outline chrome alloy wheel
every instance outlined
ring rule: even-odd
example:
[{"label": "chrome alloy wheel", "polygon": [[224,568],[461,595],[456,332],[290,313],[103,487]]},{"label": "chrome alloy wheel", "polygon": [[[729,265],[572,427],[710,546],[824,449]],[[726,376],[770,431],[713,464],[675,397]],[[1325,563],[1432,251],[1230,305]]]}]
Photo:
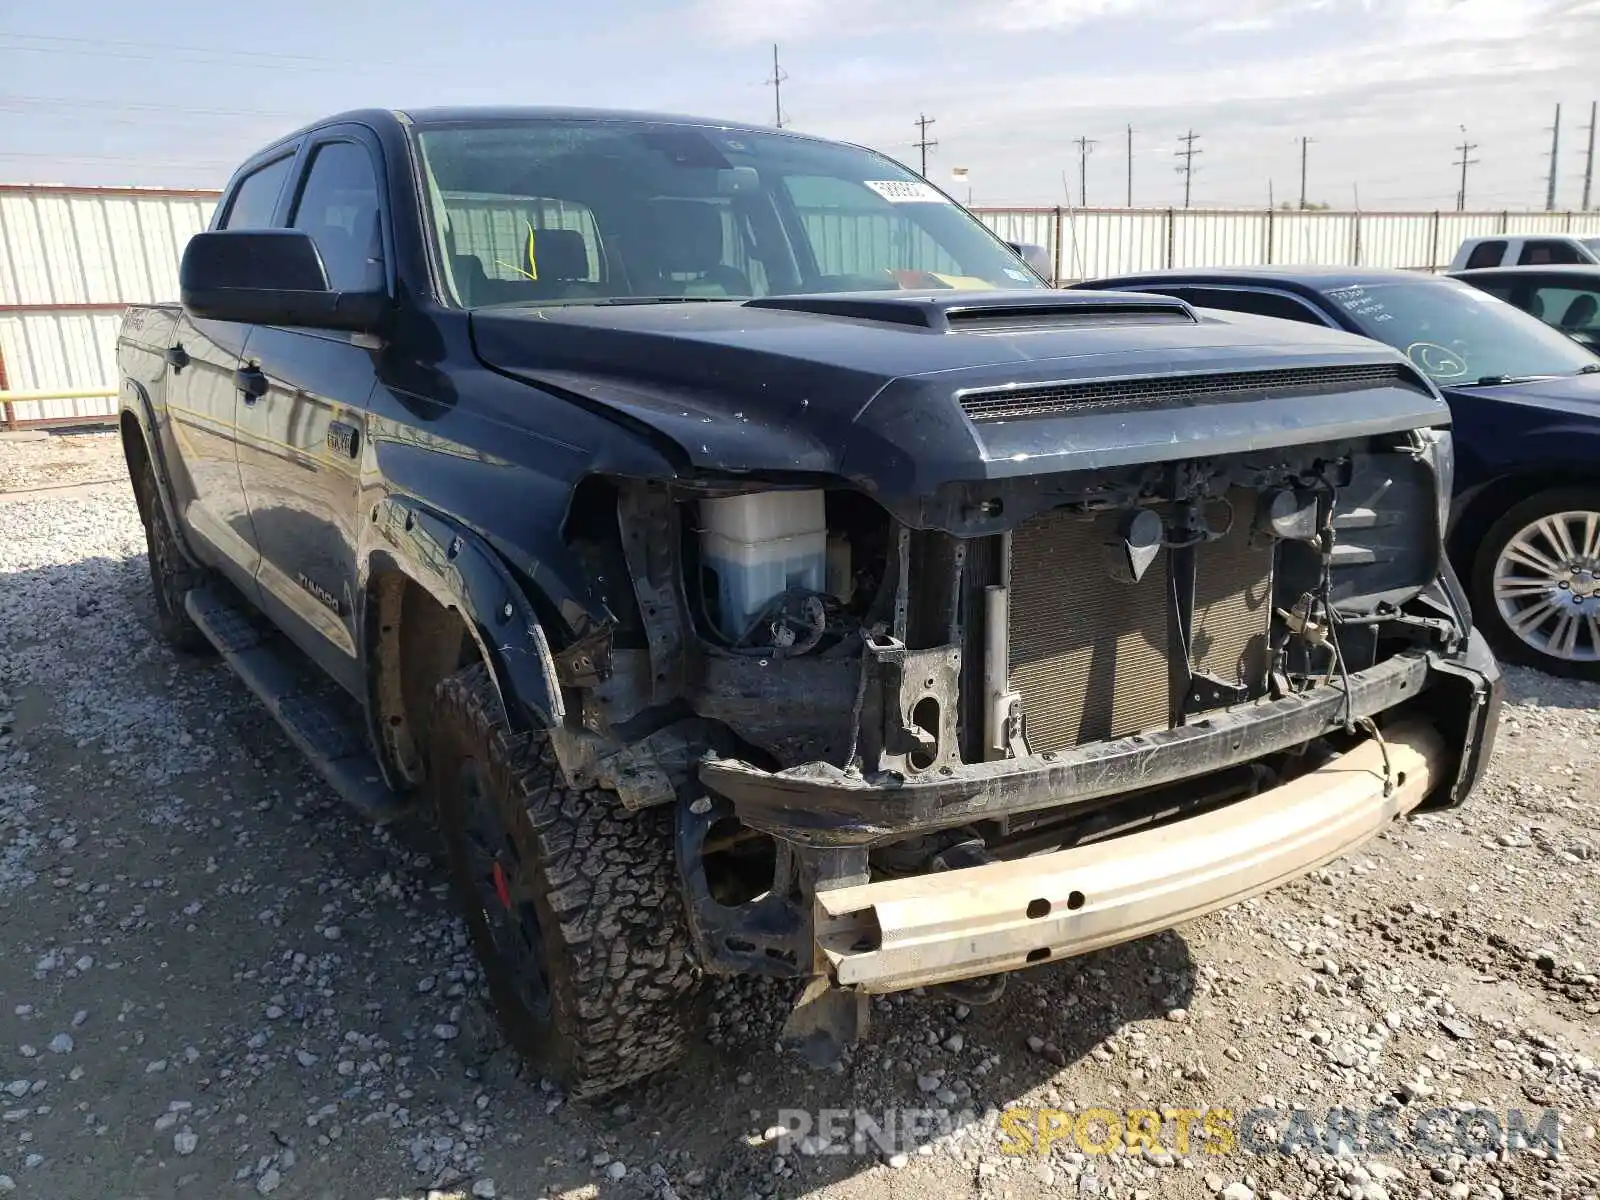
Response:
[{"label": "chrome alloy wheel", "polygon": [[1529,647],[1551,657],[1574,663],[1600,662],[1600,511],[1568,511],[1548,514],[1523,528],[1505,545],[1495,564],[1492,584],[1496,607],[1510,630]]}]

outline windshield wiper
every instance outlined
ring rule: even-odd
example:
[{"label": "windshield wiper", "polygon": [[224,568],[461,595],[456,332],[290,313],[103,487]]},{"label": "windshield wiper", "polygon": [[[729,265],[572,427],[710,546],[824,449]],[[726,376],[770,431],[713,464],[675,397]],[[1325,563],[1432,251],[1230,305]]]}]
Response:
[{"label": "windshield wiper", "polygon": [[1533,382],[1546,379],[1555,378],[1555,376],[1544,375],[1513,376],[1504,374],[1482,376],[1475,381],[1475,386],[1494,386]]},{"label": "windshield wiper", "polygon": [[1578,370],[1575,374],[1582,375],[1600,373],[1600,362],[1588,364]]},{"label": "windshield wiper", "polygon": [[603,306],[692,303],[732,303],[747,300],[752,297],[680,296],[619,296],[598,298],[580,302]]}]

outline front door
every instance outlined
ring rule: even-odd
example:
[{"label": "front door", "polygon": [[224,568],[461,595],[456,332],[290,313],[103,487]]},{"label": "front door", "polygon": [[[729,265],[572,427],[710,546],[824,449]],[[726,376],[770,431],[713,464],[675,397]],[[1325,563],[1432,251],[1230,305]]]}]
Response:
[{"label": "front door", "polygon": [[[258,400],[243,396],[239,412],[239,468],[260,558],[256,577],[261,608],[327,671],[358,696],[363,690],[358,639],[357,543],[362,510],[361,473],[367,454],[366,402],[375,385],[374,351],[359,334],[258,325],[248,345],[246,371],[257,371]],[[377,148],[353,132],[344,136],[325,133],[302,154],[303,174],[286,222],[314,237],[334,291],[357,291],[383,285]]]}]

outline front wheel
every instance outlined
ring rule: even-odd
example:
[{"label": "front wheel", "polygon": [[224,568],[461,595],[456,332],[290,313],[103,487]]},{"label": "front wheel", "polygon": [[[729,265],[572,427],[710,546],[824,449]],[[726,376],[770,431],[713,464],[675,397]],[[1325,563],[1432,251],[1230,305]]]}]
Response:
[{"label": "front wheel", "polygon": [[1586,487],[1549,490],[1516,504],[1490,528],[1479,549],[1473,569],[1474,616],[1501,659],[1533,666],[1555,675],[1600,681],[1600,490]]},{"label": "front wheel", "polygon": [[689,933],[677,881],[671,807],[629,813],[609,789],[568,787],[546,736],[511,731],[486,668],[478,663],[444,680],[437,689],[431,720],[429,774],[450,863],[453,884],[502,1026],[519,1051],[579,1097],[605,1093],[672,1064],[688,1049],[698,976],[689,958]]}]

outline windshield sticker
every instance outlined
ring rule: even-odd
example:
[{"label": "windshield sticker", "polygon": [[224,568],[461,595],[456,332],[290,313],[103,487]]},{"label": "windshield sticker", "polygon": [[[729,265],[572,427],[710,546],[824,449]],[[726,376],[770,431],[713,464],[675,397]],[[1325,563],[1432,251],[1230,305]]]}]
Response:
[{"label": "windshield sticker", "polygon": [[1003,272],[1009,277],[1018,281],[1025,282],[1029,282],[1029,276],[1023,272],[1014,268],[1006,267]]},{"label": "windshield sticker", "polygon": [[1406,348],[1407,357],[1427,374],[1436,379],[1451,379],[1463,377],[1468,373],[1467,363],[1459,354],[1433,343],[1418,341]]},{"label": "windshield sticker", "polygon": [[1360,285],[1330,290],[1326,295],[1354,317],[1377,322],[1393,321],[1393,315],[1387,311],[1382,300]]},{"label": "windshield sticker", "polygon": [[883,181],[865,180],[864,185],[878,194],[891,203],[924,203],[951,204],[950,200],[924,181],[894,180]]}]

